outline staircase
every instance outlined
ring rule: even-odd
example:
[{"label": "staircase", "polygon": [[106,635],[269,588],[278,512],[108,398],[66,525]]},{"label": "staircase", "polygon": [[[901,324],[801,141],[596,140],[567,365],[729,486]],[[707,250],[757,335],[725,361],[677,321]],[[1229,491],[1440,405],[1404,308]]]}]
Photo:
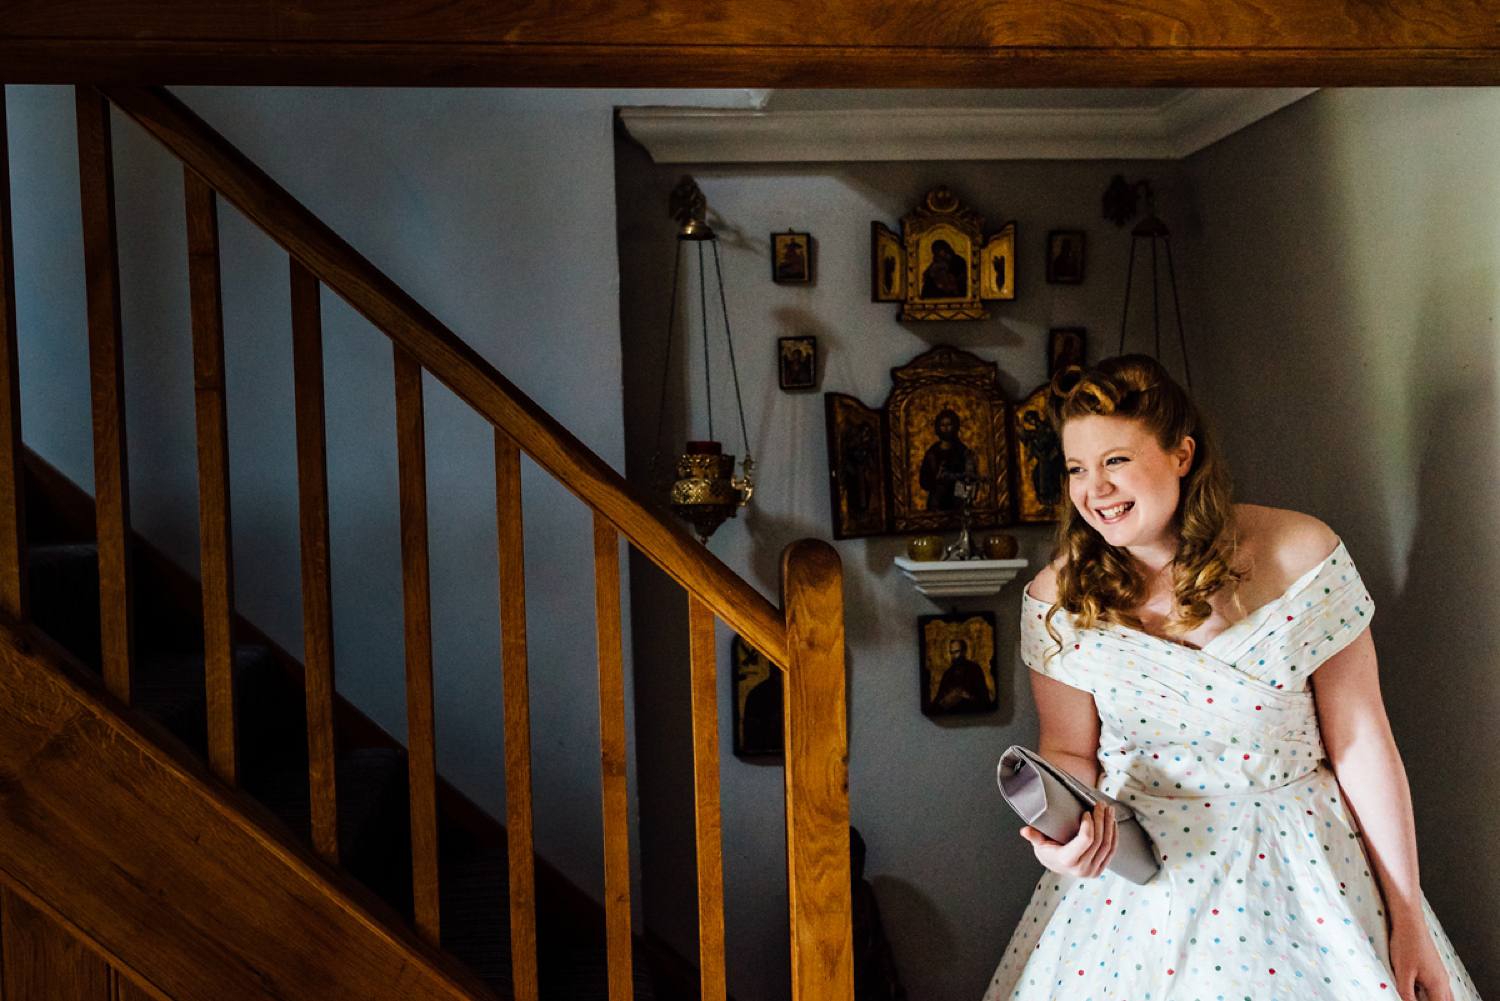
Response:
[{"label": "staircase", "polygon": [[[784,610],[770,605],[169,93],[156,88],[77,88],[95,437],[95,496],[91,498],[22,446],[3,92],[0,88],[0,666],[0,940],[6,997],[155,998],[548,998],[725,998],[714,627],[723,619],[786,671],[786,784],[793,997],[845,1001],[852,996],[841,587],[837,557],[821,542],[793,543],[783,559]],[[198,432],[202,562],[195,580],[130,531],[108,101],[138,123],[185,165]],[[318,285],[328,285],[391,338],[396,371],[409,743],[401,746],[335,694],[333,667]],[[234,613],[217,227],[218,201],[230,203],[290,253],[306,664],[301,664]],[[533,854],[519,464],[523,451],[594,510],[607,898],[600,910]],[[505,824],[492,820],[435,774],[421,372],[429,371],[495,426],[507,790]],[[684,586],[689,598],[700,943],[696,970],[631,929],[624,758],[625,732],[618,540],[622,535]],[[34,993],[48,979],[83,985],[65,993]]]}]

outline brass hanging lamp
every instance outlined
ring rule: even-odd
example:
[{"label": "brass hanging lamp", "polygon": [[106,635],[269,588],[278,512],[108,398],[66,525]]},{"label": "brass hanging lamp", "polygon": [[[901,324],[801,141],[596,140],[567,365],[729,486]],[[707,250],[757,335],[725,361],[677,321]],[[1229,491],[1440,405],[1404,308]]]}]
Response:
[{"label": "brass hanging lamp", "polygon": [[[670,196],[669,211],[679,226],[667,334],[655,458],[652,463],[658,489],[664,492],[671,511],[690,524],[704,545],[719,526],[748,503],[753,494],[754,461],[750,454],[743,407],[728,316],[717,237],[706,221],[706,199],[692,178],[685,175]],[[684,250],[687,244],[697,245],[699,300],[701,317],[708,438],[688,441],[675,463],[675,476],[668,481],[660,464],[665,424],[668,381]],[[705,243],[711,250],[744,450],[740,476],[734,476],[735,459],[714,436]]]}]

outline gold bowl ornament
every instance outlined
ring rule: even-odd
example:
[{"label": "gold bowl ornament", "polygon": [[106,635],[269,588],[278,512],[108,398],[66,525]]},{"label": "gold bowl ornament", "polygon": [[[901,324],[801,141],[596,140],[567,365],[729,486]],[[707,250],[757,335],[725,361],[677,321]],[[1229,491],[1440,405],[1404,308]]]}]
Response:
[{"label": "gold bowl ornament", "polygon": [[689,441],[686,453],[678,458],[675,478],[669,492],[670,506],[675,514],[691,524],[704,545],[716,529],[728,518],[735,517],[739,508],[747,504],[753,494],[753,459],[747,455],[741,465],[744,476],[734,476],[735,459],[733,455],[723,455],[721,443],[714,441]]}]

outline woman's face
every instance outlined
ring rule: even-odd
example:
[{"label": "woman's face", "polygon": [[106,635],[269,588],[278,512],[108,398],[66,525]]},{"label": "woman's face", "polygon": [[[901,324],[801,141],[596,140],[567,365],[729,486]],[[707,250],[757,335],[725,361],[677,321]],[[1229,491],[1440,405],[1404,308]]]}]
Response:
[{"label": "woman's face", "polygon": [[1175,553],[1177,538],[1173,523],[1179,500],[1181,479],[1190,470],[1195,443],[1190,436],[1170,451],[1162,448],[1140,420],[1108,416],[1085,416],[1068,421],[1062,432],[1070,498],[1080,515],[1112,546],[1127,548],[1167,548],[1169,556]]}]

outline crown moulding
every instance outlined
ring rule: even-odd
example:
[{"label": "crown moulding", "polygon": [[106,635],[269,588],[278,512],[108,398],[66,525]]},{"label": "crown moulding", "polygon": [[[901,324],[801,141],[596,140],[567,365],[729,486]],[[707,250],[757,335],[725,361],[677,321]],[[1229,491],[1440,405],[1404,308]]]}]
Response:
[{"label": "crown moulding", "polygon": [[803,110],[630,107],[619,110],[623,123],[658,163],[822,162],[837,161],[1080,159],[1182,159],[1314,92],[1306,87],[1271,89],[1211,89],[1180,92],[1156,106],[1024,108],[891,108]]}]

